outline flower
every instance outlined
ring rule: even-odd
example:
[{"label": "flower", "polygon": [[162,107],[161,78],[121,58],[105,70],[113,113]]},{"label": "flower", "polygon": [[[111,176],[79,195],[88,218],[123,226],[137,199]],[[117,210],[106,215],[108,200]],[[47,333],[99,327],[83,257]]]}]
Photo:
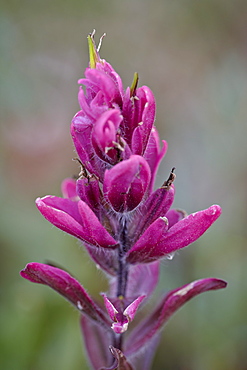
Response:
[{"label": "flower", "polygon": [[[85,92],[81,86],[79,92],[79,102],[81,109],[74,117],[71,124],[71,133],[81,167],[81,171],[78,179],[64,179],[61,188],[64,197],[47,196],[36,200],[37,207],[44,217],[55,226],[80,240],[84,245],[93,260],[109,277],[109,291],[102,294],[105,307],[91,298],[81,284],[68,273],[57,267],[39,263],[30,263],[21,272],[21,276],[33,282],[49,286],[63,296],[79,310],[81,317],[81,327],[87,352],[92,369],[133,369],[150,368],[154,350],[158,343],[158,334],[171,315],[194,296],[206,291],[224,288],[227,284],[222,280],[213,278],[201,279],[185,285],[166,294],[146,318],[141,318],[141,308],[151,296],[158,283],[159,271],[159,263],[162,258],[168,258],[178,250],[187,246],[197,240],[217,219],[221,213],[220,206],[214,205],[204,210],[188,215],[183,211],[171,208],[174,198],[175,189],[173,183],[175,179],[174,169],[160,188],[153,190],[155,177],[159,164],[167,149],[166,141],[160,149],[158,133],[154,125],[155,115],[155,101],[152,91],[146,86],[138,87],[138,75],[134,74],[132,85],[124,91],[121,79],[109,63],[101,59],[94,42],[94,33],[88,36],[90,63],[79,83],[85,86]],[[139,315],[138,325],[133,329],[128,326]],[[125,339],[125,331],[131,331]],[[143,353],[143,346],[148,349]]]}]

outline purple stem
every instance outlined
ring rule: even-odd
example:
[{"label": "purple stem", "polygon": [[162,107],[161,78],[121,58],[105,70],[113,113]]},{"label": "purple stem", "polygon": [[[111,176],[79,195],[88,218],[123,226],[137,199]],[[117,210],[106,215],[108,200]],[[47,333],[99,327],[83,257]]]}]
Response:
[{"label": "purple stem", "polygon": [[128,275],[128,264],[126,263],[125,256],[128,249],[127,230],[127,226],[126,219],[122,219],[122,228],[120,232],[120,242],[118,258],[118,276],[117,293],[117,297],[122,296],[124,297],[125,295],[127,285]]},{"label": "purple stem", "polygon": [[[121,223],[122,225],[120,233],[120,240],[118,254],[118,276],[117,291],[116,293],[117,297],[125,297],[127,285],[128,277],[128,263],[126,263],[126,261],[125,256],[128,249],[127,227],[127,223],[125,218],[123,218]],[[119,349],[122,350],[123,334],[115,334],[114,343],[114,347]]]}]

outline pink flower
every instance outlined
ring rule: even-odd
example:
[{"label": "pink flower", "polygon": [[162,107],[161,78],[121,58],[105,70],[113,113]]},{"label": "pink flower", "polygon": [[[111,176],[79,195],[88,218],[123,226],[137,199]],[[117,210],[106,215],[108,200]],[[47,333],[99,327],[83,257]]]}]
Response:
[{"label": "pink flower", "polygon": [[[109,277],[109,291],[102,294],[105,308],[90,297],[80,283],[66,272],[56,267],[38,263],[30,263],[21,272],[21,276],[33,282],[49,286],[63,296],[77,308],[81,316],[81,327],[87,352],[92,369],[112,369],[125,370],[150,368],[154,350],[158,343],[158,334],[172,314],[193,297],[205,291],[221,289],[227,286],[223,280],[213,278],[201,279],[185,285],[164,295],[146,318],[141,316],[141,308],[151,296],[158,283],[160,260],[189,245],[198,239],[217,219],[221,213],[221,206],[215,205],[187,216],[184,211],[171,209],[175,191],[173,183],[175,178],[174,169],[161,187],[154,191],[153,187],[156,173],[160,162],[168,149],[165,140],[160,150],[158,133],[154,125],[155,115],[155,99],[150,89],[146,86],[138,87],[138,77],[135,73],[132,85],[124,91],[121,79],[110,64],[100,58],[92,35],[88,36],[90,60],[89,66],[85,72],[85,78],[78,80],[86,89],[79,88],[79,102],[81,109],[74,117],[71,124],[71,133],[81,166],[81,171],[78,180],[67,179],[62,182],[63,198],[48,196],[35,200],[39,210],[48,221],[60,229],[82,241],[92,259]],[[138,324],[133,330],[131,324],[137,314],[139,318]],[[125,331],[131,332],[125,337]],[[141,351],[145,345],[146,351]]]}]

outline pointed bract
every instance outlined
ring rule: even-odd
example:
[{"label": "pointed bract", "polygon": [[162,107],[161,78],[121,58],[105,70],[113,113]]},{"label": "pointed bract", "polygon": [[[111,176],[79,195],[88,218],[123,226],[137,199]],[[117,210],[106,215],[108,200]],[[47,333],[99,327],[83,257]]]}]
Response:
[{"label": "pointed bract", "polygon": [[143,300],[146,296],[140,296],[134,300],[126,306],[124,297],[119,297],[115,299],[109,299],[106,294],[102,294],[103,296],[106,309],[110,317],[113,322],[111,327],[114,332],[118,334],[124,333],[128,329],[128,325],[134,318],[137,310],[139,306]]},{"label": "pointed bract", "polygon": [[221,214],[221,209],[218,205],[214,205],[205,210],[194,213],[174,224],[168,231],[165,228],[163,235],[159,232],[151,237],[153,230],[157,230],[155,222],[148,228],[128,253],[127,256],[128,263],[148,263],[163,257],[170,253],[187,246],[198,239],[212,224]]},{"label": "pointed bract", "polygon": [[33,282],[49,286],[63,296],[79,310],[83,314],[87,315],[91,319],[97,322],[105,327],[109,327],[110,322],[109,321],[102,310],[100,308],[90,297],[85,290],[78,281],[66,272],[56,267],[51,266],[46,264],[36,263],[30,263],[20,272],[21,276],[30,281]]},{"label": "pointed bract", "polygon": [[149,139],[144,155],[144,157],[147,161],[150,167],[151,171],[150,191],[152,191],[154,186],[155,178],[159,165],[161,161],[167,152],[168,146],[167,142],[165,140],[161,140],[163,145],[161,150],[160,147],[159,140],[159,136],[156,127],[155,129],[154,125],[151,131]]},{"label": "pointed bract", "polygon": [[132,137],[131,147],[134,154],[143,155],[146,149],[154,122],[155,118],[155,100],[152,91],[146,86],[137,89],[136,94],[134,98],[134,117],[136,126],[133,132]]},{"label": "pointed bract", "polygon": [[108,199],[113,209],[118,212],[126,212],[131,211],[139,205],[143,198],[148,188],[150,179],[150,169],[145,159],[137,155],[133,155],[127,160],[121,162],[109,170],[106,170],[104,180],[104,188],[103,188],[106,199]]},{"label": "pointed bract", "polygon": [[141,206],[140,212],[142,213],[142,217],[139,217],[139,213],[134,216],[133,224],[130,227],[130,235],[131,239],[135,242],[144,232],[150,225],[160,217],[165,217],[173,202],[174,198],[175,191],[173,185],[167,188],[162,187],[153,192]]},{"label": "pointed bract", "polygon": [[47,220],[57,227],[66,232],[82,240],[95,246],[106,248],[117,248],[117,243],[101,224],[97,217],[86,203],[82,201],[74,202],[69,199],[65,199],[52,196],[47,196],[43,198],[37,198],[36,203],[39,210]]},{"label": "pointed bract", "polygon": [[89,178],[79,178],[76,182],[76,190],[78,195],[81,200],[88,204],[88,205],[94,212],[98,217],[100,214],[100,209],[102,209],[101,205],[102,203],[102,196],[101,191],[99,185],[99,180],[92,176],[88,179]]},{"label": "pointed bract", "polygon": [[168,293],[161,301],[151,314],[136,327],[128,338],[126,344],[124,353],[128,356],[136,355],[143,347],[147,345],[150,340],[157,334],[172,315],[183,305],[192,298],[201,293],[211,290],[218,290],[226,287],[227,283],[223,280],[212,278],[205,279],[201,279],[185,285]]}]

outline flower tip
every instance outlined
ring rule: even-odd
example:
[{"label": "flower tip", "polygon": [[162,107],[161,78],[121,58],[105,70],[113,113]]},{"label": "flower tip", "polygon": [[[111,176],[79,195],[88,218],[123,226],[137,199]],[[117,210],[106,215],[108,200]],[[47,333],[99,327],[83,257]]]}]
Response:
[{"label": "flower tip", "polygon": [[137,72],[135,72],[134,75],[132,83],[130,89],[130,95],[131,97],[134,96],[137,88],[139,77]]},{"label": "flower tip", "polygon": [[216,279],[218,280],[218,288],[221,289],[226,288],[228,284],[228,282],[224,280],[220,279]]},{"label": "flower tip", "polygon": [[24,268],[19,272],[20,276],[25,278],[25,271],[27,267],[27,264],[25,268]]},{"label": "flower tip", "polygon": [[39,209],[45,205],[44,199],[48,197],[49,196],[44,196],[46,197],[38,197],[35,201],[35,203],[38,209]]},{"label": "flower tip", "polygon": [[215,216],[215,220],[216,219],[221,215],[222,211],[221,207],[218,205],[212,205],[212,206],[208,208],[208,215],[211,216]]},{"label": "flower tip", "polygon": [[46,199],[51,199],[56,197],[52,195],[47,195],[43,197],[38,197],[35,201],[35,202],[37,206],[38,207],[45,204],[46,203]]},{"label": "flower tip", "polygon": [[42,198],[38,197],[35,201],[36,207],[40,210],[41,207],[42,209],[43,203]]},{"label": "flower tip", "polygon": [[19,272],[20,276],[28,280],[31,280],[29,274],[30,267],[31,268],[36,264],[33,262],[30,263],[26,264],[26,266]]},{"label": "flower tip", "polygon": [[111,327],[113,331],[117,334],[121,334],[125,332],[126,330],[127,332],[128,326],[128,322],[122,323],[118,322],[114,322]]},{"label": "flower tip", "polygon": [[87,40],[88,38],[89,56],[89,64],[91,69],[95,69],[96,67],[96,63],[100,62],[100,58],[95,44],[94,37],[95,33],[95,29],[94,28],[93,32],[88,35]]}]

